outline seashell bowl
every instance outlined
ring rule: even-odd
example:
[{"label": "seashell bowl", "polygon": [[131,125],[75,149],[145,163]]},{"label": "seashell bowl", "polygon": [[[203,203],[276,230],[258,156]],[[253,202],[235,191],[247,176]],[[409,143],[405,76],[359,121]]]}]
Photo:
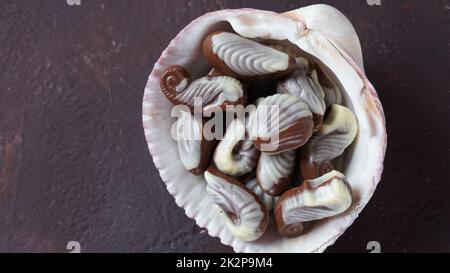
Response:
[{"label": "seashell bowl", "polygon": [[[161,55],[148,79],[143,98],[143,126],[150,153],[164,183],[177,204],[184,209],[187,216],[195,220],[198,226],[205,228],[210,236],[219,237],[221,242],[232,247],[237,252],[322,252],[337,240],[359,215],[372,196],[381,177],[387,141],[385,120],[382,106],[375,90],[365,75],[361,47],[356,32],[349,20],[340,12],[331,6],[323,5],[313,5],[286,12],[281,14],[269,11],[249,9],[221,10],[205,14],[188,24],[170,43]],[[252,242],[241,241],[231,234],[217,210],[212,210],[213,203],[207,196],[205,180],[203,176],[194,176],[185,169],[178,154],[177,142],[171,137],[171,128],[175,120],[171,116],[172,105],[161,91],[160,78],[164,71],[171,65],[182,65],[194,79],[204,75],[210,70],[210,66],[202,56],[202,38],[215,31],[227,31],[236,33],[243,37],[254,39],[267,39],[287,42],[319,65],[323,71],[338,87],[342,92],[342,103],[354,113],[358,123],[359,131],[352,145],[343,156],[337,167],[347,178],[352,190],[353,202],[351,206],[345,213],[315,222],[311,230],[297,238],[285,238],[277,234],[272,218],[267,230],[261,238]]]}]

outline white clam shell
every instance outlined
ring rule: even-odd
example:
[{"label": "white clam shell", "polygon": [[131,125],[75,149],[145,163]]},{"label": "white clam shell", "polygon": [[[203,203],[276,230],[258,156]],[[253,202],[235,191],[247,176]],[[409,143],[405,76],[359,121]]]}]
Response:
[{"label": "white clam shell", "polygon": [[290,11],[285,13],[284,14],[296,20],[305,24],[306,28],[323,35],[341,51],[346,51],[349,56],[351,57],[361,70],[363,70],[363,60],[362,51],[359,39],[353,26],[346,16],[336,9],[328,5],[321,4],[317,4]]},{"label": "white clam shell", "polygon": [[[200,227],[205,228],[211,236],[219,237],[222,243],[231,246],[238,252],[322,252],[338,238],[353,222],[370,199],[381,177],[385,152],[387,143],[384,113],[376,92],[364,73],[362,65],[361,49],[354,29],[342,13],[331,7],[323,5],[316,5],[282,14],[251,9],[223,10],[206,14],[193,21],[174,38],[156,63],[146,85],[143,100],[143,123],[145,134],[154,163],[167,187],[168,191],[173,195],[178,206],[182,207],[188,217],[193,218]],[[345,157],[346,163],[342,170],[353,190],[353,204],[344,214],[320,220],[311,231],[297,238],[282,238],[270,227],[260,239],[253,242],[244,242],[234,237],[227,228],[224,221],[216,210],[211,210],[213,203],[207,195],[205,188],[207,182],[201,177],[196,177],[185,170],[178,155],[177,145],[170,135],[170,127],[174,121],[170,116],[172,106],[162,93],[159,84],[159,79],[162,73],[168,66],[177,64],[185,66],[194,79],[206,74],[210,68],[201,55],[199,48],[203,37],[212,31],[229,30],[230,26],[240,35],[250,38],[262,37],[268,39],[288,40],[316,58],[333,73],[334,78],[338,80],[344,91],[344,102],[353,112],[358,120],[359,132],[352,147],[351,156]]]}]

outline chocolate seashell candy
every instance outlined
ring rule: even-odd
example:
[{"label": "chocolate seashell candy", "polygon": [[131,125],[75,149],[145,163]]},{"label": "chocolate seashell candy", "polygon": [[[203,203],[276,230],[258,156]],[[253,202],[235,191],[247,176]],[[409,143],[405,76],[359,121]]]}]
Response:
[{"label": "chocolate seashell candy", "polygon": [[258,106],[255,113],[251,118],[249,134],[255,146],[262,152],[269,154],[276,154],[295,149],[302,146],[308,141],[312,134],[314,125],[313,116],[307,105],[302,100],[295,96],[287,94],[275,94],[264,99]]},{"label": "chocolate seashell candy", "polygon": [[259,238],[265,231],[268,225],[268,213],[266,208],[258,196],[241,183],[235,179],[225,175],[216,169],[211,167],[205,173],[205,178],[207,182],[206,191],[219,210],[229,230],[238,238],[244,241],[253,241]]},{"label": "chocolate seashell candy", "polygon": [[295,237],[301,235],[304,229],[303,225],[304,223],[337,215],[343,212],[349,208],[352,202],[352,195],[351,188],[343,174],[337,171],[333,171],[313,180],[305,180],[301,186],[292,189],[284,193],[278,200],[275,206],[274,213],[278,232],[282,235],[289,237]]},{"label": "chocolate seashell candy", "polygon": [[283,52],[264,45],[233,33],[225,32],[213,32],[204,39],[202,45],[203,55],[216,70],[225,75],[242,80],[261,80],[279,77],[288,73],[294,69],[296,63],[295,58]]}]

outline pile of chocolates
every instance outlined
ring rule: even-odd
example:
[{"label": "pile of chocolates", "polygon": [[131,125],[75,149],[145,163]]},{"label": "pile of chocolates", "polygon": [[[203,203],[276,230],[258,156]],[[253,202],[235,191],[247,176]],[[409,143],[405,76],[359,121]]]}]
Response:
[{"label": "pile of chocolates", "polygon": [[[161,91],[173,104],[186,106],[188,110],[180,112],[175,126],[190,125],[192,138],[181,138],[177,140],[179,154],[184,167],[194,175],[203,175],[206,181],[206,191],[223,216],[226,224],[232,234],[241,240],[252,241],[261,237],[267,229],[270,215],[274,218],[279,235],[290,237],[300,236],[308,227],[307,223],[337,215],[346,211],[352,205],[352,190],[345,176],[334,168],[336,160],[355,139],[358,129],[357,121],[351,110],[342,105],[343,101],[339,88],[327,77],[318,64],[308,60],[294,47],[282,41],[248,39],[230,32],[214,32],[204,38],[202,44],[203,57],[211,64],[211,72],[199,79],[192,79],[185,68],[175,65],[166,69],[160,79]],[[239,118],[232,112],[233,120],[226,125],[224,137],[218,140],[205,137],[204,127],[209,118],[195,118],[196,101],[199,97],[202,103],[200,109],[203,114],[229,112],[230,106],[242,106],[249,110],[245,119]],[[272,106],[278,110],[276,124],[269,117]]]}]

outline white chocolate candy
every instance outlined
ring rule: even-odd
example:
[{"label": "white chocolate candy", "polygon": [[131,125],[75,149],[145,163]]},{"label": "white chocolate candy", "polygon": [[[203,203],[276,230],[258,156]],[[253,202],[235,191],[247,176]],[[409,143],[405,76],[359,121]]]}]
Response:
[{"label": "white chocolate candy", "polygon": [[219,170],[225,174],[236,176],[241,176],[250,172],[256,167],[260,153],[253,145],[252,141],[247,136],[246,132],[247,130],[243,120],[236,118],[228,126],[223,140],[220,141],[214,153],[214,162]]},{"label": "white chocolate candy", "polygon": [[251,118],[250,125],[249,134],[255,146],[261,151],[271,154],[275,154],[295,149],[303,145],[311,137],[313,130],[313,125],[312,114],[308,106],[297,97],[289,94],[276,94],[266,98],[259,104],[255,113]]},{"label": "white chocolate candy", "polygon": [[339,105],[332,105],[328,116],[318,133],[311,141],[311,146],[307,146],[313,148],[312,152],[319,163],[327,160],[331,160],[341,155],[346,148],[352,143],[356,136],[358,130],[357,121],[353,113],[346,107]]},{"label": "white chocolate candy", "polygon": [[320,169],[321,164],[331,161],[341,155],[344,151],[354,140],[357,134],[358,128],[357,121],[353,113],[347,108],[337,104],[331,106],[327,117],[324,121],[319,131],[309,141],[302,149],[300,164],[301,174],[304,179],[312,179],[322,174],[319,169]]},{"label": "white chocolate candy", "polygon": [[202,174],[206,168],[212,147],[212,142],[205,140],[202,133],[203,123],[201,119],[195,118],[190,112],[180,111],[178,120],[176,121],[177,145],[180,158],[183,165],[187,170],[196,175]]},{"label": "white chocolate candy", "polygon": [[290,184],[291,175],[294,171],[296,155],[296,150],[291,150],[278,154],[274,155],[270,155],[265,153],[261,153],[258,163],[257,172],[257,179],[258,183],[263,191],[268,194],[274,196],[280,195],[289,188]]},{"label": "white chocolate candy", "polygon": [[231,105],[242,104],[244,100],[244,93],[242,84],[237,80],[228,76],[204,77],[198,79],[191,82],[188,72],[182,66],[171,66],[162,74],[160,81],[161,88],[166,97],[175,105],[183,104],[193,108],[195,100],[200,100],[204,112],[211,112],[214,110],[224,110],[227,105]]},{"label": "white chocolate candy", "polygon": [[205,173],[205,178],[207,182],[206,191],[219,210],[224,219],[227,226],[232,234],[241,240],[248,241],[253,241],[259,238],[266,230],[268,223],[268,213],[266,208],[258,196],[238,181],[224,175],[214,168],[209,168]]},{"label": "white chocolate candy", "polygon": [[247,188],[248,188],[252,191],[258,196],[259,196],[266,206],[266,207],[269,211],[273,210],[274,205],[276,200],[276,197],[266,194],[261,188],[258,183],[256,179],[256,178],[249,180],[246,184]]},{"label": "white chocolate candy", "polygon": [[334,216],[343,212],[349,208],[352,202],[352,196],[351,189],[344,175],[337,171],[333,171],[313,180],[305,180],[301,186],[290,190],[283,194],[277,202],[274,210],[277,227],[280,234],[290,237],[299,236],[303,231],[303,223]]},{"label": "white chocolate candy", "polygon": [[203,43],[203,53],[205,57],[215,69],[227,75],[240,79],[252,79],[265,77],[273,75],[282,75],[290,71],[295,63],[295,59],[287,54],[256,42],[232,33],[226,32],[216,32],[207,36]]},{"label": "white chocolate candy", "polygon": [[321,123],[326,107],[324,97],[324,92],[320,85],[317,81],[317,76],[315,71],[312,71],[310,76],[304,68],[297,69],[280,81],[277,87],[277,92],[290,94],[296,96],[306,103],[313,114],[315,114],[315,128],[318,129]]}]

